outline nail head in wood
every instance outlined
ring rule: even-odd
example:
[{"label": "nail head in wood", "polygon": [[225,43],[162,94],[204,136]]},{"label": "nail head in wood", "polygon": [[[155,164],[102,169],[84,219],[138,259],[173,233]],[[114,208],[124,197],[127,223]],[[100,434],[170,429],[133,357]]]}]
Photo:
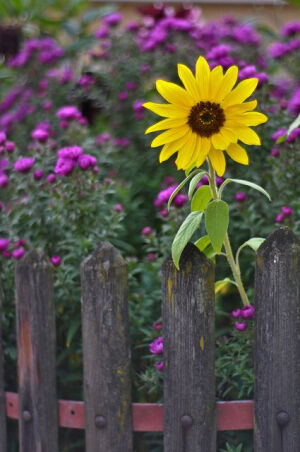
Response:
[{"label": "nail head in wood", "polygon": [[281,411],[277,413],[276,418],[277,422],[281,429],[287,426],[290,420],[290,417],[288,413],[284,411]]},{"label": "nail head in wood", "polygon": [[183,430],[187,431],[192,426],[193,422],[193,420],[191,416],[189,415],[183,415],[181,418],[181,423]]},{"label": "nail head in wood", "polygon": [[32,418],[31,414],[28,410],[24,410],[23,413],[23,419],[25,422],[29,422]]},{"label": "nail head in wood", "polygon": [[101,429],[105,427],[106,425],[106,421],[105,417],[101,415],[97,415],[95,418],[95,426],[99,429]]}]

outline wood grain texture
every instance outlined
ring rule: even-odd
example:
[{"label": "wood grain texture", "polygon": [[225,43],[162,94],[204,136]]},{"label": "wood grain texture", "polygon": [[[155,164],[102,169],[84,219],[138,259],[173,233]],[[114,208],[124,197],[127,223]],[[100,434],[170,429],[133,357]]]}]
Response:
[{"label": "wood grain texture", "polygon": [[0,452],[7,452],[7,443],[6,420],[6,399],[5,392],[4,371],[4,359],[2,341],[2,315],[3,295],[3,291],[0,282]]},{"label": "wood grain texture", "polygon": [[[180,261],[180,272],[176,268],[170,258],[163,264],[163,278],[162,282],[163,300],[164,373],[164,452],[216,452],[216,416],[214,367],[215,355],[214,318],[214,266],[194,245],[188,244],[184,251]],[[193,425],[189,426],[189,418],[184,417],[186,428],[182,426],[182,416],[191,416]]]},{"label": "wood grain texture", "polygon": [[[256,261],[255,303],[256,307],[255,333],[255,410],[254,433],[254,452],[300,452],[300,302],[300,241],[288,228],[281,228],[270,235],[259,249]],[[282,427],[277,420],[278,412],[282,420]]]},{"label": "wood grain texture", "polygon": [[[132,452],[132,421],[130,365],[129,326],[127,292],[127,266],[117,250],[110,243],[101,243],[98,249],[83,262],[81,271],[82,289],[82,319],[84,366],[84,386],[86,429],[86,452]],[[99,423],[99,428],[95,424],[96,416],[101,416]]]},{"label": "wood grain texture", "polygon": [[19,400],[19,452],[58,452],[58,423],[55,374],[56,366],[55,357],[56,349],[55,312],[53,298],[53,290],[51,265],[41,252],[31,251],[16,265],[16,300],[17,322],[18,372]]}]

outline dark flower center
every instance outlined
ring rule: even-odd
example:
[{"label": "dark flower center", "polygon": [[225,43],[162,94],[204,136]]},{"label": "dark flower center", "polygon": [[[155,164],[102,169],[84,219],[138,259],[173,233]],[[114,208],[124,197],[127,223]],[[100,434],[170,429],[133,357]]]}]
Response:
[{"label": "dark flower center", "polygon": [[194,132],[201,136],[209,137],[219,131],[225,121],[225,117],[224,112],[218,103],[205,102],[202,101],[192,107],[188,119],[188,124]]}]

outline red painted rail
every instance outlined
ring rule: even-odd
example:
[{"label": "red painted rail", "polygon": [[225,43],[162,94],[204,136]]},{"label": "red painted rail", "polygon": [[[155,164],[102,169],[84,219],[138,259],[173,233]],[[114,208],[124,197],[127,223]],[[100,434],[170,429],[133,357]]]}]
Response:
[{"label": "red painted rail", "polygon": [[[217,402],[217,431],[230,430],[249,430],[253,429],[253,401],[231,401],[227,402]],[[163,432],[163,404],[141,403],[133,403],[133,430],[145,432]],[[80,401],[76,401],[58,400],[59,416],[59,425],[62,427],[78,429],[85,429],[85,423],[84,402]],[[8,417],[12,419],[18,419],[18,393],[6,392],[6,412]]]}]

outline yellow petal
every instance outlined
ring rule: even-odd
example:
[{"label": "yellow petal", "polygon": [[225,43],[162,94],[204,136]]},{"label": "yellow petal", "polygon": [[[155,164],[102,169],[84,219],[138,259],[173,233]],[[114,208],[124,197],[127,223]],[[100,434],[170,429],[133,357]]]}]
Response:
[{"label": "yellow petal", "polygon": [[215,99],[216,102],[221,102],[231,91],[235,84],[237,80],[238,72],[238,67],[236,66],[231,66],[226,72],[222,80],[222,82],[216,94]]},{"label": "yellow petal", "polygon": [[224,127],[222,127],[220,131],[221,135],[226,139],[228,143],[235,142],[237,141],[237,136],[233,129],[228,128]]},{"label": "yellow petal", "polygon": [[259,112],[248,112],[238,116],[237,117],[233,119],[244,125],[251,126],[256,126],[260,124],[264,123],[268,120],[267,116]]},{"label": "yellow petal", "polygon": [[199,140],[197,146],[197,153],[196,166],[199,167],[203,164],[211,147],[211,141],[206,137],[199,137]]},{"label": "yellow petal", "polygon": [[260,139],[256,132],[250,128],[248,127],[238,127],[236,128],[235,129],[235,133],[236,131],[239,140],[246,144],[251,145],[260,145],[261,143]]},{"label": "yellow petal", "polygon": [[159,158],[159,162],[161,163],[165,161],[170,158],[173,154],[177,152],[176,146],[175,148],[173,144],[174,143],[168,143],[164,145],[160,153]]},{"label": "yellow petal", "polygon": [[215,101],[216,95],[220,87],[223,80],[223,69],[221,65],[217,66],[212,70],[210,75],[210,79],[209,96],[212,101]]},{"label": "yellow petal", "polygon": [[226,151],[231,158],[235,161],[244,165],[248,165],[249,163],[249,158],[247,153],[245,149],[238,144],[236,143],[232,143],[227,149]]},{"label": "yellow petal", "polygon": [[258,79],[256,78],[250,78],[244,80],[237,85],[237,87],[232,90],[225,98],[221,105],[223,109],[224,108],[228,108],[227,107],[232,105],[241,103],[251,95],[255,89],[258,83]]},{"label": "yellow petal", "polygon": [[192,97],[194,101],[194,103],[197,103],[200,97],[199,96],[199,92],[195,78],[191,70],[186,66],[182,64],[178,64],[178,74],[183,84],[188,92]]},{"label": "yellow petal", "polygon": [[190,167],[190,165],[194,162],[195,146],[196,148],[197,139],[197,135],[193,133],[191,133],[186,144],[184,148],[183,148],[178,152],[178,156],[175,162],[176,165],[178,169],[186,169]]},{"label": "yellow petal", "polygon": [[[167,150],[165,152],[171,153],[170,155],[174,154],[176,152],[181,149],[181,148],[187,144],[187,141],[190,135],[191,131],[189,130],[186,135],[183,136],[183,137],[169,143],[165,145]],[[167,159],[164,158],[165,153],[161,153],[160,159],[160,163],[161,162]],[[162,161],[161,159],[161,155],[163,159]]]},{"label": "yellow petal", "polygon": [[196,80],[201,100],[205,101],[208,100],[209,96],[210,70],[209,66],[206,60],[203,56],[200,56],[197,61],[196,64]]},{"label": "yellow petal", "polygon": [[142,105],[144,106],[144,107],[159,115],[164,117],[177,118],[187,118],[190,112],[190,108],[180,106],[180,107],[174,105],[168,104],[161,104],[152,102],[148,102]]},{"label": "yellow petal", "polygon": [[189,107],[193,105],[194,103],[190,95],[186,90],[179,86],[173,83],[160,80],[156,80],[156,86],[157,90],[162,97],[172,104],[177,104],[181,106]]},{"label": "yellow petal", "polygon": [[226,148],[228,144],[227,140],[219,133],[218,133],[211,136],[211,141],[213,145],[216,149],[222,149],[222,150],[226,149]]},{"label": "yellow petal", "polygon": [[175,127],[180,127],[186,124],[186,120],[183,118],[178,118],[180,119],[173,118],[175,119],[165,119],[147,128],[146,132],[145,130],[145,134],[146,134],[157,131],[174,128]]},{"label": "yellow petal", "polygon": [[176,140],[186,135],[189,130],[188,126],[183,126],[183,127],[171,129],[164,132],[155,137],[151,144],[151,147],[157,147],[168,143]]},{"label": "yellow petal", "polygon": [[257,100],[253,100],[251,101],[245,102],[241,104],[233,105],[231,106],[226,108],[225,115],[234,113],[241,114],[247,111],[254,110],[257,106]]},{"label": "yellow petal", "polygon": [[221,177],[224,174],[226,166],[226,163],[223,151],[218,150],[212,147],[210,151],[208,156],[211,162],[211,163],[217,174],[217,175]]}]

